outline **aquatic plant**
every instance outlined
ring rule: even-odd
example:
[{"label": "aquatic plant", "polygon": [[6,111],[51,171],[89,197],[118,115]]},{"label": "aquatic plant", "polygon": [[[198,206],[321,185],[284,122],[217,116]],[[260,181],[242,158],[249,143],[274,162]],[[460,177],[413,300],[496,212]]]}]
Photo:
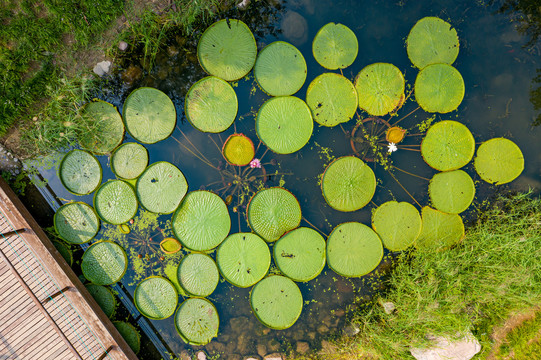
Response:
[{"label": "aquatic plant", "polygon": [[406,202],[389,201],[379,206],[374,212],[372,218],[372,226],[381,239],[384,247],[392,251],[402,251],[411,246],[420,235],[422,226],[421,217],[417,209],[412,205]]},{"label": "aquatic plant", "polygon": [[182,339],[188,344],[197,345],[204,345],[210,342],[212,338],[218,336],[219,320],[218,312],[213,304],[209,300],[201,298],[188,298],[180,305],[175,315],[174,321],[177,331]]},{"label": "aquatic plant", "polygon": [[178,294],[173,284],[165,278],[157,276],[153,276],[145,279],[138,284],[135,290],[133,298],[135,305],[141,314],[153,320],[159,320],[167,318],[173,314],[178,303]]},{"label": "aquatic plant", "polygon": [[85,203],[81,202],[71,202],[60,207],[56,212],[53,219],[55,230],[59,237],[69,243],[74,244],[81,244],[89,242],[95,237],[99,230],[100,222],[93,208]]},{"label": "aquatic plant", "polygon": [[222,148],[222,153],[227,162],[232,165],[244,166],[249,164],[251,168],[261,168],[261,163],[259,159],[254,159],[255,153],[255,149],[253,143],[250,138],[242,134],[232,134],[226,140]]},{"label": "aquatic plant", "polygon": [[110,153],[123,142],[124,134],[124,124],[120,115],[117,110],[113,105],[101,100],[97,100],[86,104],[82,110],[81,116],[85,118],[88,123],[92,124],[93,131],[89,133],[79,133],[79,140],[81,147],[95,154],[101,155]]},{"label": "aquatic plant", "polygon": [[128,344],[135,354],[139,353],[141,345],[140,335],[138,331],[134,326],[127,322],[123,321],[114,321],[113,324]]},{"label": "aquatic plant", "polygon": [[59,177],[62,183],[67,190],[77,195],[85,195],[94,191],[99,185],[102,179],[102,169],[100,163],[94,156],[87,152],[75,149],[66,154],[62,159],[58,171]]},{"label": "aquatic plant", "polygon": [[495,138],[485,142],[479,146],[474,163],[476,171],[480,175],[482,179],[490,183],[503,184],[510,182],[518,177],[522,172],[524,168],[524,157],[519,147],[513,141],[503,138]]},{"label": "aquatic plant", "polygon": [[312,45],[313,56],[320,65],[329,70],[343,69],[351,65],[357,57],[358,49],[358,43],[357,38],[354,32],[346,26],[341,24],[336,24],[331,22],[323,26],[317,33],[314,38]]},{"label": "aquatic plant", "polygon": [[112,318],[116,310],[118,304],[115,297],[109,288],[101,285],[91,284],[84,285],[91,295],[96,301],[107,317]]},{"label": "aquatic plant", "polygon": [[177,271],[177,277],[180,285],[186,293],[192,296],[206,297],[212,294],[218,285],[219,279],[219,274],[217,266],[214,260],[209,255],[198,253],[190,253],[182,258]]},{"label": "aquatic plant", "polygon": [[109,285],[118,282],[125,274],[127,267],[127,256],[123,248],[119,245],[111,241],[98,241],[88,248],[83,255],[81,265],[81,269],[84,276],[91,282],[97,285]]},{"label": "aquatic plant", "polygon": [[139,204],[135,193],[131,185],[121,180],[110,180],[101,185],[95,193],[94,198],[94,208],[99,217],[104,221],[116,225],[124,224],[134,217],[137,212]]},{"label": "aquatic plant", "polygon": [[115,175],[123,179],[129,180],[139,177],[148,165],[149,157],[148,152],[145,147],[137,143],[124,143],[114,151],[111,157],[111,169]]}]

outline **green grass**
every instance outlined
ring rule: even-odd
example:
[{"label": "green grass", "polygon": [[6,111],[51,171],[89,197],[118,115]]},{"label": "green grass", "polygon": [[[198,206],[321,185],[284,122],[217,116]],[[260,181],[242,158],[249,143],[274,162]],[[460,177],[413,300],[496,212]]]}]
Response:
[{"label": "green grass", "polygon": [[522,360],[527,360],[534,359],[541,354],[541,313],[539,310],[533,319],[526,321],[516,328],[511,331],[504,340],[504,344],[499,348],[499,353],[495,358],[499,360],[509,359]]}]

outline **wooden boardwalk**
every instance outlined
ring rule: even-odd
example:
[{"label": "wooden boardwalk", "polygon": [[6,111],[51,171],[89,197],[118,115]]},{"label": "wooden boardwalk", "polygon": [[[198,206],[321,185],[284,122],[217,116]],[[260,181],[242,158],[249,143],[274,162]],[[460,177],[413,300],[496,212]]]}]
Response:
[{"label": "wooden boardwalk", "polygon": [[64,260],[7,184],[0,178],[0,251],[0,359],[47,360],[93,359],[98,360],[109,359],[113,360],[128,359],[133,360],[137,358]]}]

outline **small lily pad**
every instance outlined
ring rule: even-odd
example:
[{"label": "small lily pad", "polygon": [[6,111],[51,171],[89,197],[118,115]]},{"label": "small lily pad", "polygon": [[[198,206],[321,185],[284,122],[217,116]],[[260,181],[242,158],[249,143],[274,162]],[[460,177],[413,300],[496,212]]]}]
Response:
[{"label": "small lily pad", "polygon": [[477,155],[474,162],[475,169],[482,179],[487,182],[499,185],[511,182],[521,174],[524,168],[524,157],[519,147],[513,141],[503,138],[495,138],[487,141],[480,145],[477,151]]},{"label": "small lily pad", "polygon": [[63,158],[59,167],[59,177],[62,184],[68,191],[76,195],[84,195],[89,194],[97,188],[101,182],[102,178],[102,169],[100,164],[96,157],[85,151],[75,149],[67,153]]},{"label": "small lily pad", "polygon": [[170,238],[166,238],[160,242],[160,247],[163,252],[167,254],[173,254],[179,252],[182,247],[180,243],[177,239],[169,237]]},{"label": "small lily pad", "polygon": [[373,215],[372,222],[372,227],[380,237],[383,244],[386,248],[392,251],[403,251],[413,244],[421,232],[421,217],[415,207],[409,203],[403,202],[390,201],[383,204],[377,208]]},{"label": "small lily pad", "polygon": [[464,225],[461,217],[457,214],[449,214],[425,206],[422,210],[422,228],[421,233],[415,243],[416,248],[425,247],[432,247],[436,248],[445,247],[449,247],[457,243],[463,239],[465,234],[464,229]]},{"label": "small lily pad", "polygon": [[191,253],[183,257],[178,267],[177,274],[180,286],[189,294],[192,296],[206,297],[212,294],[218,285],[219,278],[219,274],[217,266],[213,259],[209,255],[198,253]]},{"label": "small lily pad", "polygon": [[219,323],[219,319],[218,312],[214,305],[209,300],[201,298],[189,298],[180,305],[175,315],[175,326],[181,338],[189,344],[194,345],[207,345],[212,339],[218,335]]},{"label": "small lily pad", "polygon": [[123,179],[134,179],[141,175],[141,174],[147,167],[149,159],[148,152],[145,147],[137,143],[125,143],[116,149],[113,154],[111,160],[111,169],[115,175]]},{"label": "small lily pad", "polygon": [[100,224],[98,217],[93,208],[85,203],[79,202],[75,202],[62,205],[55,214],[53,220],[56,231],[60,238],[71,244],[81,244],[86,243],[93,239],[99,230]]},{"label": "small lily pad", "polygon": [[91,295],[96,301],[107,317],[112,318],[115,312],[117,306],[117,302],[113,294],[110,289],[106,287],[101,285],[91,284],[86,284],[85,286]]},{"label": "small lily pad", "polygon": [[320,65],[327,69],[333,70],[346,68],[352,64],[357,56],[358,50],[358,41],[356,36],[352,30],[343,24],[336,24],[332,22],[325,25],[319,30],[314,39],[312,45],[313,56]]},{"label": "small lily pad", "polygon": [[115,327],[136,355],[140,350],[140,337],[139,333],[134,326],[126,322],[122,321],[114,321],[113,323]]},{"label": "small lily pad", "polygon": [[457,214],[463,212],[469,207],[473,200],[475,195],[475,184],[469,175],[465,172],[461,170],[450,171],[438,173],[434,175],[429,184],[429,193],[432,204],[436,209],[446,213]]},{"label": "small lily pad", "polygon": [[222,153],[224,157],[229,164],[240,166],[244,166],[249,164],[255,155],[255,149],[252,141],[246,136],[242,134],[231,134],[227,139],[224,144],[222,149]]},{"label": "small lily pad", "polygon": [[86,250],[82,256],[81,269],[84,276],[91,282],[98,285],[109,285],[118,282],[124,275],[126,271],[128,262],[126,253],[121,246],[111,241],[100,241],[95,243]]},{"label": "small lily pad", "polygon": [[457,109],[463,99],[465,91],[465,87],[463,79],[460,73],[452,66],[445,64],[432,64],[422,69],[417,76],[415,83],[415,96],[416,100],[422,109],[427,112],[448,113]]},{"label": "small lily pad", "polygon": [[58,241],[52,241],[53,244],[56,249],[69,266],[73,266],[73,254],[71,250],[63,243]]},{"label": "small lily pad", "polygon": [[138,201],[132,186],[121,180],[110,180],[99,187],[94,196],[94,206],[97,213],[103,221],[116,225],[122,224],[127,222],[134,217],[138,209]]},{"label": "small lily pad", "polygon": [[394,126],[387,129],[386,134],[386,140],[390,143],[398,144],[399,143],[404,139],[406,132],[406,130],[401,128],[397,126]]},{"label": "small lily pad", "polygon": [[137,286],[134,293],[134,303],[141,314],[153,320],[159,320],[167,318],[173,314],[178,303],[178,294],[173,284],[165,278],[157,276],[152,276],[141,281]]},{"label": "small lily pad", "polygon": [[358,96],[358,107],[375,116],[383,116],[396,109],[403,104],[404,99],[405,81],[402,72],[394,65],[387,63],[375,63],[365,67],[360,71],[355,80],[355,86]]},{"label": "small lily pad", "polygon": [[90,131],[85,131],[78,134],[78,139],[81,146],[85,149],[93,153],[100,155],[112,152],[115,148],[121,144],[124,136],[124,124],[121,116],[113,105],[104,101],[98,100],[89,103],[85,105],[82,112],[82,116],[87,120],[90,127]]}]

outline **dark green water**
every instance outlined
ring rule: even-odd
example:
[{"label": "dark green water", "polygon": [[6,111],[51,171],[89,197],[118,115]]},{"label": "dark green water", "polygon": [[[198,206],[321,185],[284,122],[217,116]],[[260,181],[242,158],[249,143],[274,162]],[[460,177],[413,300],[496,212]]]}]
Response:
[{"label": "dark green water", "polygon": [[[449,22],[457,29],[461,47],[455,66],[463,75],[466,88],[464,100],[456,112],[436,116],[436,120],[457,120],[467,125],[479,143],[494,137],[508,137],[519,145],[526,160],[524,173],[510,185],[500,188],[489,186],[479,179],[471,164],[464,168],[477,183],[476,204],[502,188],[525,190],[530,186],[541,190],[539,129],[531,126],[538,114],[529,99],[537,69],[541,68],[541,46],[539,41],[524,47],[531,38],[517,31],[519,14],[497,14],[500,4],[486,5],[480,1],[325,1],[296,0],[280,3],[253,2],[246,12],[231,11],[228,16],[244,20],[255,34],[259,49],[276,40],[289,41],[300,49],[307,62],[308,76],[302,89],[295,95],[304,100],[309,82],[325,71],[314,59],[311,52],[311,42],[317,31],[328,22],[341,22],[354,30],[359,42],[359,53],[355,62],[343,72],[351,81],[363,67],[375,62],[389,62],[401,69],[409,86],[413,85],[418,70],[412,67],[405,50],[405,39],[414,23],[424,16],[437,16]],[[163,160],[176,164],[185,174],[191,190],[203,188],[216,191],[224,197],[232,193],[223,188],[230,180],[221,178],[224,173],[208,166],[190,152],[197,148],[214,166],[228,170],[218,149],[229,135],[237,131],[247,135],[258,145],[258,140],[254,130],[254,114],[269,97],[257,88],[253,75],[238,82],[235,88],[239,102],[239,112],[234,127],[219,135],[207,135],[194,130],[183,115],[184,96],[191,85],[206,75],[195,61],[195,44],[201,32],[197,31],[191,40],[172,36],[157,57],[155,66],[150,73],[134,80],[126,71],[121,71],[103,85],[98,97],[112,103],[122,111],[123,102],[132,89],[142,86],[156,87],[169,95],[177,107],[177,129],[170,138],[148,147],[151,163]],[[256,345],[286,350],[298,341],[308,342],[311,348],[318,348],[326,335],[341,332],[349,317],[341,311],[356,308],[377,286],[378,274],[371,274],[362,279],[344,279],[327,268],[319,277],[300,286],[305,302],[302,315],[293,327],[285,331],[266,330],[251,313],[248,298],[250,289],[238,289],[222,281],[210,299],[217,305],[220,316],[220,334],[206,350],[222,350],[234,360],[233,354],[244,355],[257,353]],[[296,195],[300,202],[304,218],[328,235],[335,226],[345,221],[359,221],[369,225],[372,209],[389,200],[414,202],[389,174],[378,166],[373,167],[379,182],[372,204],[354,213],[341,213],[327,206],[321,194],[318,178],[332,158],[352,154],[349,138],[341,129],[315,126],[312,139],[302,150],[290,155],[264,154],[265,187],[282,185]],[[130,259],[130,269],[122,283],[132,295],[137,281],[146,276],[160,274],[164,266],[178,263],[178,256],[159,260],[157,255],[137,260],[134,254]],[[400,150],[392,154],[393,163],[400,168],[430,179],[435,172],[426,165],[418,152]],[[171,319],[150,322],[174,354],[195,349],[184,344],[177,334]],[[427,182],[396,171],[397,179],[421,205],[428,205]],[[235,197],[231,206],[232,232],[249,231],[243,212],[247,201]],[[42,173],[58,197],[92,202],[92,196],[74,197],[62,187],[54,171],[43,169]],[[160,227],[152,232],[158,241],[171,232],[166,228],[170,215],[157,218],[151,228]],[[412,128],[430,116],[420,109],[400,123],[406,128]],[[112,236],[119,241],[130,241],[128,237],[121,238],[116,227],[103,225],[98,238]],[[104,169],[104,181],[113,177],[108,165],[108,157],[100,156],[100,161]],[[417,104],[411,99],[398,113],[397,119],[415,109]],[[123,60],[124,68],[141,66],[137,57]],[[421,137],[408,137],[406,144],[420,144]],[[345,131],[351,131],[355,124],[353,120],[343,125]],[[261,158],[265,152],[263,144],[255,156]],[[381,264],[382,274],[389,264]],[[253,182],[251,190],[261,185]],[[304,220],[300,226],[310,226]],[[127,134],[126,141],[134,141]],[[261,169],[252,174],[261,175]]]}]

